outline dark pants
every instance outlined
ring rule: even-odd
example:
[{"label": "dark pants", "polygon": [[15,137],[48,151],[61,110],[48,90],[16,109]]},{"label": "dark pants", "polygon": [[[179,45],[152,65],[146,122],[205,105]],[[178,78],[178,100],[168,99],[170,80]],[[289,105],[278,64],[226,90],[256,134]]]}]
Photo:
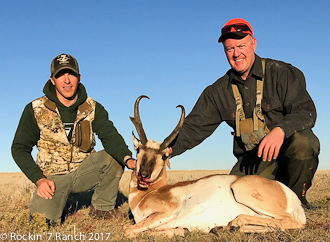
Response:
[{"label": "dark pants", "polygon": [[263,162],[257,155],[257,148],[239,157],[238,156],[238,161],[232,169],[230,173],[231,174],[242,176],[247,175],[259,175],[272,180],[277,180],[283,183],[296,193],[303,204],[308,204],[305,196],[307,191],[312,186],[312,180],[317,169],[319,161],[318,157],[320,150],[320,144],[318,139],[312,131],[308,129],[296,133],[289,138],[285,140],[281,148],[279,156],[277,159],[270,162]]}]

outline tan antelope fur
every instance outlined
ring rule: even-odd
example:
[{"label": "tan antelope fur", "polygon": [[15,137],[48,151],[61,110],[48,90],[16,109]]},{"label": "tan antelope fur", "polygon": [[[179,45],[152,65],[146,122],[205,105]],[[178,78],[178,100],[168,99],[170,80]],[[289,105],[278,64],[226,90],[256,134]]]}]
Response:
[{"label": "tan antelope fur", "polygon": [[167,147],[177,135],[183,123],[185,114],[183,106],[179,105],[182,110],[181,118],[177,126],[170,136],[165,139],[163,143],[159,143],[146,138],[139,115],[139,102],[144,96],[140,96],[135,103],[134,118],[130,118],[138,131],[140,141],[133,135],[133,141],[137,154],[137,165],[131,176],[129,195],[129,205],[136,224],[132,225],[125,225],[125,235],[132,237],[143,231],[149,230],[160,231],[169,235],[178,234],[183,234],[184,229],[191,231],[196,230],[208,232],[215,227],[240,227],[241,232],[265,232],[275,230],[293,229],[302,228],[306,221],[305,214],[298,197],[287,187],[280,182],[274,181],[255,175],[241,177],[230,175],[211,175],[196,180],[180,182],[171,185],[167,185],[166,170],[166,163],[169,167]]}]

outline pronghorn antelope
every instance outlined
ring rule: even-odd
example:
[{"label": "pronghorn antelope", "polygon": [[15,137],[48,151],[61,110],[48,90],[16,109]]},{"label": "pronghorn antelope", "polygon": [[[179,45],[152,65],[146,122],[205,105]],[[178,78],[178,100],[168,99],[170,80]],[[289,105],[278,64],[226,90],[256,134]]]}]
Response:
[{"label": "pronghorn antelope", "polygon": [[139,96],[135,103],[134,116],[131,120],[134,124],[139,135],[140,141],[133,135],[134,148],[137,152],[137,164],[135,169],[132,173],[128,198],[130,208],[135,220],[136,225],[125,225],[125,235],[134,236],[140,232],[151,229],[165,232],[169,235],[175,233],[182,234],[185,229],[190,231],[197,230],[208,232],[215,227],[240,227],[241,232],[264,232],[276,229],[289,229],[302,228],[306,221],[305,214],[298,197],[287,187],[279,182],[269,180],[259,176],[251,176],[239,177],[231,175],[211,175],[195,180],[168,185],[166,175],[166,165],[170,166],[167,150],[168,146],[177,135],[183,123],[185,115],[184,106],[178,105],[182,110],[181,118],[173,132],[161,143],[147,139],[139,115],[139,103],[141,99],[148,96]]}]

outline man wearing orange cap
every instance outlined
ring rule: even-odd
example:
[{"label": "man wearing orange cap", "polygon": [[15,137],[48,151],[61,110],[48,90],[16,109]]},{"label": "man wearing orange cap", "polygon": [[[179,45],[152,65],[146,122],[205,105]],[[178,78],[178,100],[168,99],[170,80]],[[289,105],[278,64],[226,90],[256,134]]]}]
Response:
[{"label": "man wearing orange cap", "polygon": [[312,179],[318,166],[318,157],[320,149],[320,144],[318,139],[311,130],[316,120],[316,111],[314,103],[307,91],[304,75],[300,70],[287,63],[271,59],[264,59],[255,54],[256,46],[256,39],[251,25],[243,19],[237,18],[229,20],[223,27],[218,42],[223,44],[225,53],[231,68],[226,74],[204,90],[199,98],[190,114],[186,117],[184,124],[175,142],[169,149],[173,156],[178,155],[196,146],[213,133],[218,126],[224,121],[234,129],[234,145],[233,152],[238,161],[229,173],[241,176],[254,174],[281,181],[293,190],[306,207],[310,207],[305,195],[312,183]]}]

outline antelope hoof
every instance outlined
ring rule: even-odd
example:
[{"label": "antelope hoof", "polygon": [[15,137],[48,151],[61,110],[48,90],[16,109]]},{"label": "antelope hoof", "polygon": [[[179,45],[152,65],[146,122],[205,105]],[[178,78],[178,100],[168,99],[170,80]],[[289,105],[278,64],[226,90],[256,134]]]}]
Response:
[{"label": "antelope hoof", "polygon": [[136,233],[134,232],[132,227],[134,226],[132,225],[126,224],[123,226],[124,232],[125,237],[133,238],[136,237]]},{"label": "antelope hoof", "polygon": [[238,226],[230,226],[230,232],[236,232],[240,230],[240,227]]},{"label": "antelope hoof", "polygon": [[208,232],[214,234],[217,236],[221,235],[219,234],[225,229],[221,226],[217,226],[213,228]]}]

